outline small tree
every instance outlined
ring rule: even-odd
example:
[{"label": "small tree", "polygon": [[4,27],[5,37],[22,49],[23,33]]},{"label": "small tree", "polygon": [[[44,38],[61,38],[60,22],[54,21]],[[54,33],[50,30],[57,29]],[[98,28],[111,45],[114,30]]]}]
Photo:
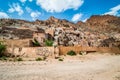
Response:
[{"label": "small tree", "polygon": [[46,40],[45,43],[46,46],[53,46],[53,41],[51,40]]},{"label": "small tree", "polygon": [[2,57],[3,56],[6,49],[6,47],[3,43],[3,42],[0,41],[0,57]]}]

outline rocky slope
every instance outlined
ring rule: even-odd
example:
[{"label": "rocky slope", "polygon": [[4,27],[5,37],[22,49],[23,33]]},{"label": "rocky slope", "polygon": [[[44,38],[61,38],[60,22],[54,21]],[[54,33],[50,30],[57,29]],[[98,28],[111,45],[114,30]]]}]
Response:
[{"label": "rocky slope", "polygon": [[55,45],[73,46],[75,45],[86,46],[100,46],[105,47],[103,46],[112,47],[120,47],[120,17],[118,17],[107,15],[99,16],[101,15],[96,15],[92,16],[84,23],[80,21],[77,23],[76,24],[68,21],[64,19],[63,20],[55,18],[53,16],[46,20],[45,21],[37,20],[33,22],[25,21],[26,20],[10,19],[0,19],[0,38],[9,39],[19,39],[32,38],[32,36],[33,32],[38,31],[42,29],[44,31],[47,29],[51,28],[54,29],[54,39]]}]

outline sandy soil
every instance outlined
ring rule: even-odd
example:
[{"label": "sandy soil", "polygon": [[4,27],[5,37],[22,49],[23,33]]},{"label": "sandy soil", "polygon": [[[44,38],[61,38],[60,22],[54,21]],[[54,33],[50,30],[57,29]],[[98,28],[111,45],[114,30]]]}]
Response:
[{"label": "sandy soil", "polygon": [[[120,80],[120,55],[93,55],[89,54],[89,55],[75,57],[66,57],[63,62],[61,62],[57,60],[51,60],[39,62],[35,61],[31,61],[17,62],[0,62],[0,80]],[[71,59],[72,58],[74,59]]]}]

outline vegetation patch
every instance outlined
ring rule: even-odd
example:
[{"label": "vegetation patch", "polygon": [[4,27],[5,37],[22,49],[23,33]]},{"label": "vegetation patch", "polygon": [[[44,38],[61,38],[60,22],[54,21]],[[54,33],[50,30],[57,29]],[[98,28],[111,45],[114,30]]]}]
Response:
[{"label": "vegetation patch", "polygon": [[4,56],[4,53],[6,49],[6,44],[5,46],[1,40],[0,42],[0,57]]},{"label": "vegetation patch", "polygon": [[35,59],[37,60],[35,61],[42,61],[43,59],[39,57]]},{"label": "vegetation patch", "polygon": [[62,61],[64,60],[60,58],[60,59],[57,60]]},{"label": "vegetation patch", "polygon": [[76,55],[76,52],[72,50],[68,52],[67,55],[74,56]]},{"label": "vegetation patch", "polygon": [[48,46],[53,46],[53,40],[45,40],[45,45]]},{"label": "vegetation patch", "polygon": [[17,61],[23,61],[23,59],[19,57],[18,59],[17,57]]},{"label": "vegetation patch", "polygon": [[36,47],[41,45],[40,44],[36,39],[35,39],[31,42],[34,44],[32,45]]},{"label": "vegetation patch", "polygon": [[6,56],[2,56],[1,58],[0,56],[0,60],[3,60],[1,61],[5,60],[6,62],[7,58]]}]

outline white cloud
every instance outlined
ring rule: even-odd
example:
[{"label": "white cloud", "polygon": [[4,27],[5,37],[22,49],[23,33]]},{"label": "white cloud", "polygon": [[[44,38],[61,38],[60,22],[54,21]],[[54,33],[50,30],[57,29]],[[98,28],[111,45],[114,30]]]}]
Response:
[{"label": "white cloud", "polygon": [[0,12],[0,18],[9,18],[9,16],[4,12]]},{"label": "white cloud", "polygon": [[23,8],[17,3],[13,3],[13,5],[10,5],[10,7],[8,11],[9,12],[11,13],[16,12],[19,14],[17,15],[21,15],[25,12],[21,9]]},{"label": "white cloud", "polygon": [[25,3],[27,1],[25,0],[20,0],[20,2]]},{"label": "white cloud", "polygon": [[26,10],[29,14],[32,10],[32,9],[28,7],[25,7]]},{"label": "white cloud", "polygon": [[30,16],[31,16],[33,20],[35,20],[42,14],[40,12],[36,11],[35,12],[31,12]]},{"label": "white cloud", "polygon": [[119,16],[120,15],[119,10],[120,12],[120,4],[116,6],[112,8],[111,8],[109,12],[104,13],[105,15],[109,14],[110,15]]},{"label": "white cloud", "polygon": [[12,8],[9,8],[8,12],[12,13],[15,12],[15,9],[11,7]]},{"label": "white cloud", "polygon": [[88,19],[89,18],[84,18],[86,19],[82,20],[82,22],[86,22]]},{"label": "white cloud", "polygon": [[29,2],[32,2],[34,0],[29,0]]},{"label": "white cloud", "polygon": [[62,12],[68,9],[72,9],[77,10],[84,2],[84,0],[37,0],[36,4],[37,2],[37,5],[41,6],[41,8],[42,8],[48,12]]},{"label": "white cloud", "polygon": [[80,20],[83,15],[82,13],[77,13],[79,14],[75,14],[72,18],[72,21],[75,22],[79,20]]}]

